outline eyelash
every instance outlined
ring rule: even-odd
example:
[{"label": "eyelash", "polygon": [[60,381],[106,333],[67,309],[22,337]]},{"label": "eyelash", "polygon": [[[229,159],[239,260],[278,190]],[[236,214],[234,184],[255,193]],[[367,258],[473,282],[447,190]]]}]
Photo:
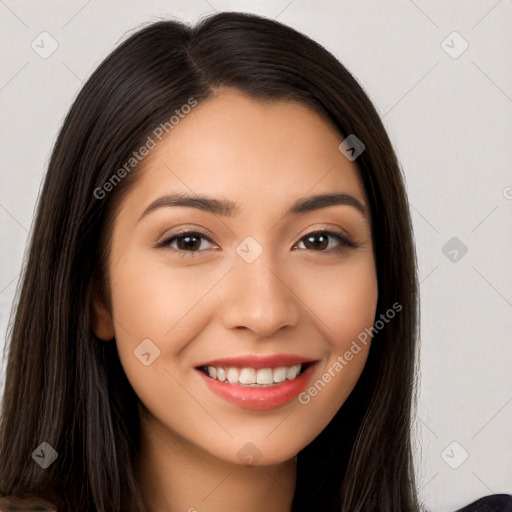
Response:
[{"label": "eyelash", "polygon": [[[208,235],[200,231],[189,231],[185,230],[174,234],[155,245],[156,248],[167,248],[177,253],[182,257],[195,257],[196,254],[204,251],[184,251],[180,249],[176,249],[170,246],[171,243],[178,239],[183,238],[188,235],[194,235],[207,240],[210,243],[214,243]],[[356,248],[359,246],[349,239],[343,234],[339,232],[330,230],[316,230],[318,231],[313,231],[303,236],[299,242],[303,241],[306,238],[315,235],[320,235],[322,234],[330,236],[337,240],[340,244],[339,246],[333,249],[328,250],[312,251],[322,253],[337,252],[347,248]],[[309,249],[301,249],[305,251]]]}]

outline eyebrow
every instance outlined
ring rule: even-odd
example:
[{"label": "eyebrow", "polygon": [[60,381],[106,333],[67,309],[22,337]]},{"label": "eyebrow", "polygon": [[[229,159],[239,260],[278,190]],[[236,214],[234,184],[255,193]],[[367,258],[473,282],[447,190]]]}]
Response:
[{"label": "eyebrow", "polygon": [[[139,221],[151,212],[162,207],[190,207],[225,217],[233,218],[239,215],[241,206],[227,199],[218,199],[201,195],[180,192],[166,195],[152,202],[144,211],[140,217]],[[342,193],[331,193],[329,194],[321,194],[300,198],[294,202],[284,215],[286,217],[337,205],[347,205],[355,208],[367,219],[368,213],[366,206],[353,196]]]}]

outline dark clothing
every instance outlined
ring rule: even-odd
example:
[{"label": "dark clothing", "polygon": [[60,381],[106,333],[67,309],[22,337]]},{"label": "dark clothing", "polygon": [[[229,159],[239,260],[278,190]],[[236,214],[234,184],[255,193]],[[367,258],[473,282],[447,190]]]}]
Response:
[{"label": "dark clothing", "polygon": [[497,494],[484,497],[454,512],[512,512],[512,495],[502,494]]}]

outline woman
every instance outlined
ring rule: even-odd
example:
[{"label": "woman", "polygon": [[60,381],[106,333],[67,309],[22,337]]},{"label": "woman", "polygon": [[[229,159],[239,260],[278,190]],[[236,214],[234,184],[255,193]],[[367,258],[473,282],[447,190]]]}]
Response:
[{"label": "woman", "polygon": [[254,510],[283,511],[418,511],[410,432],[417,361],[417,286],[412,231],[404,187],[395,154],[377,113],[358,83],[330,53],[307,37],[279,23],[248,14],[220,13],[191,28],[170,20],[154,23],[131,36],[101,64],[80,92],[65,121],[55,146],[41,196],[10,342],[0,441],[0,490],[5,495],[36,495],[54,503],[59,511]]}]

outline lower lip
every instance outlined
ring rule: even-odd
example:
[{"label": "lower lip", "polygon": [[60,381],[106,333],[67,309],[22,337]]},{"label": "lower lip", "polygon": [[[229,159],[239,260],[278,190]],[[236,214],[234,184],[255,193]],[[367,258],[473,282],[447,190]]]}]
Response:
[{"label": "lower lip", "polygon": [[206,375],[201,370],[197,370],[204,379],[209,389],[222,398],[242,408],[256,410],[267,410],[279,407],[287,403],[297,396],[305,387],[314,370],[315,364],[311,364],[301,375],[292,380],[288,380],[272,386],[256,387],[245,386],[240,384],[232,384],[225,382],[221,382]]}]

